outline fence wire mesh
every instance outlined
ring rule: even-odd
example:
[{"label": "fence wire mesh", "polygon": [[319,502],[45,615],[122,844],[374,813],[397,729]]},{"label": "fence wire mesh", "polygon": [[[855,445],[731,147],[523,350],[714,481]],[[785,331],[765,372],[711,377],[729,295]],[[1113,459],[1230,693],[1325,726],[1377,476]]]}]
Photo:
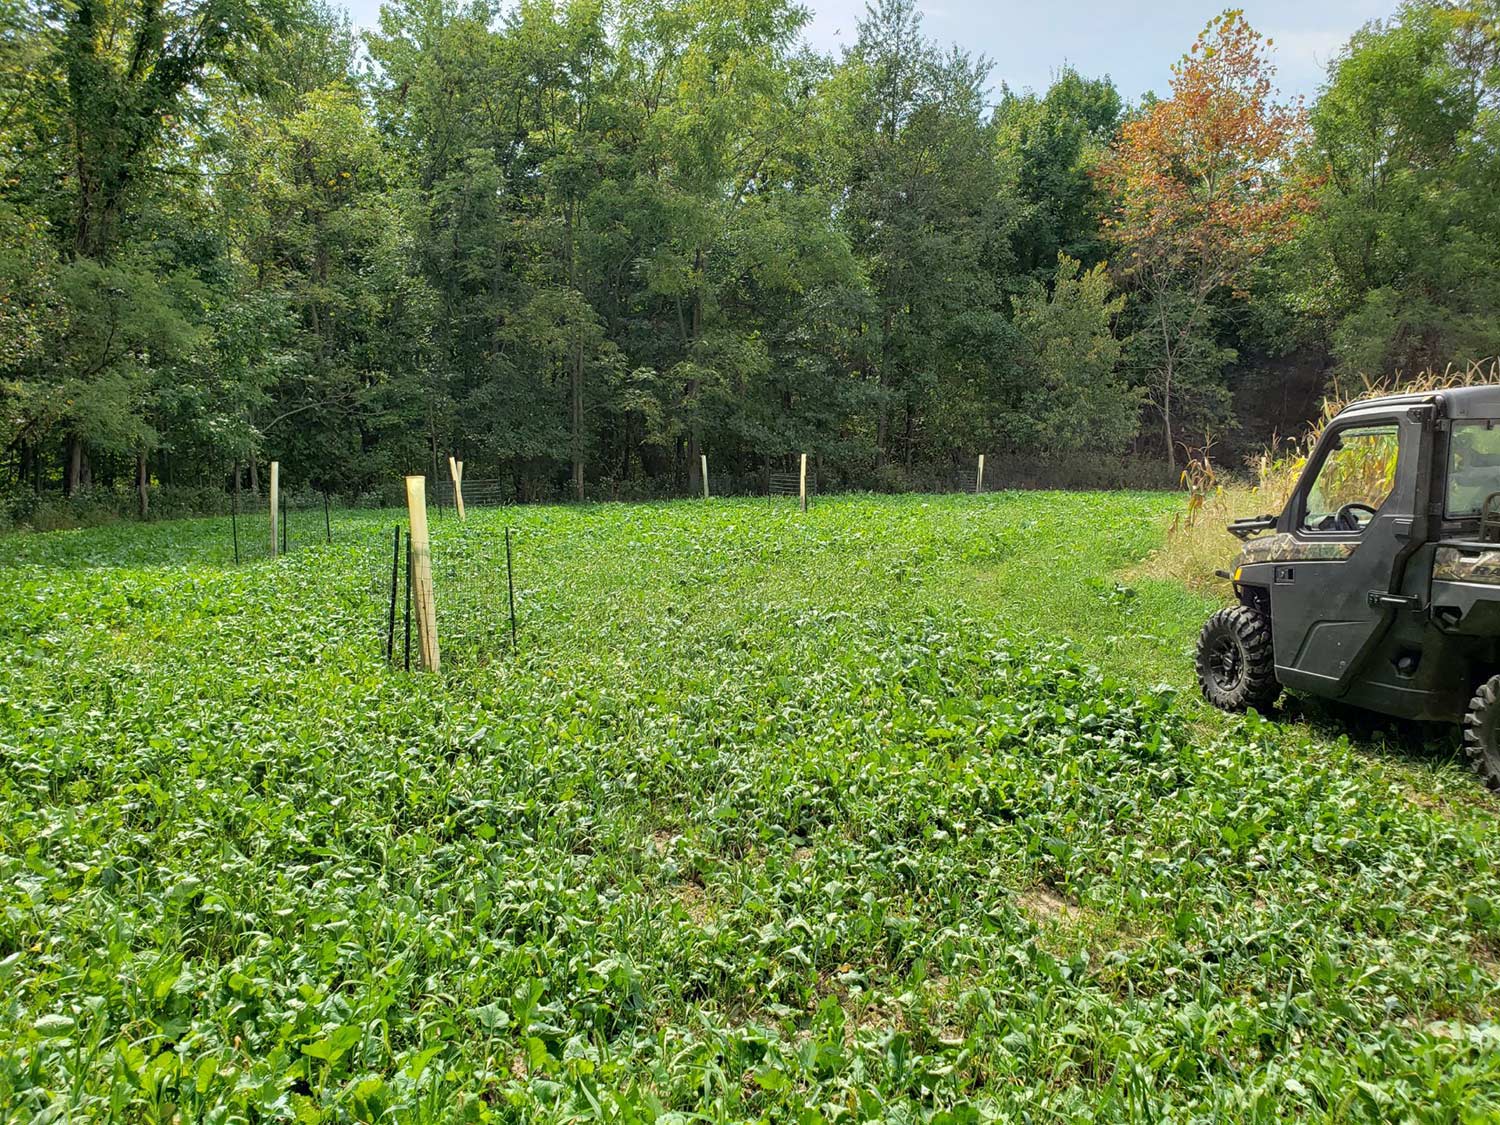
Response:
[{"label": "fence wire mesh", "polygon": [[[514,553],[509,530],[490,521],[460,523],[455,519],[441,528],[432,527],[431,558],[433,597],[442,667],[477,667],[504,658],[516,650],[516,632],[510,559]],[[396,668],[418,668],[418,625],[413,617],[409,546],[403,521],[388,538],[382,566],[381,654]]]}]

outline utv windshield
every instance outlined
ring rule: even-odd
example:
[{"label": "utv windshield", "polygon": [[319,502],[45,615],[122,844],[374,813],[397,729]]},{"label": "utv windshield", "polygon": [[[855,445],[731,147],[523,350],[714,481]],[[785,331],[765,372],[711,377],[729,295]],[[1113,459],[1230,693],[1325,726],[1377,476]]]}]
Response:
[{"label": "utv windshield", "polygon": [[1454,425],[1450,447],[1446,508],[1448,517],[1455,518],[1478,514],[1486,498],[1500,491],[1500,420],[1483,420],[1472,422],[1461,422]]}]

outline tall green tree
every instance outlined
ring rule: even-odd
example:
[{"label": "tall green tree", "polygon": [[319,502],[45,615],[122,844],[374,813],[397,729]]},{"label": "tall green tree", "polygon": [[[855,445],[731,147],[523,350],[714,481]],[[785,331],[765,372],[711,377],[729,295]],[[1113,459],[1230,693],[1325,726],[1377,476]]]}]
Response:
[{"label": "tall green tree", "polygon": [[792,52],[807,12],[786,0],[746,0],[730,6],[708,0],[667,0],[636,5],[620,40],[625,97],[633,109],[632,181],[633,225],[645,229],[636,299],[653,322],[652,343],[645,340],[632,357],[655,375],[650,388],[656,400],[657,440],[669,440],[691,491],[699,486],[700,454],[706,430],[723,430],[725,405],[765,378],[770,360],[757,322],[737,316],[726,299],[763,254],[755,236],[769,229],[760,220],[778,207],[779,173],[797,148],[810,113],[810,78]]},{"label": "tall green tree", "polygon": [[921,454],[943,454],[984,434],[989,403],[1015,399],[1017,384],[1006,379],[1012,336],[1004,309],[1002,280],[1012,268],[1010,238],[1017,207],[1002,178],[985,112],[988,63],[955,49],[944,54],[924,36],[915,0],[881,0],[860,23],[856,42],[844,59],[830,95],[839,101],[843,162],[837,174],[845,186],[840,217],[856,254],[866,267],[875,303],[869,369],[864,373],[879,390],[873,440],[882,462],[897,452],[908,467]]},{"label": "tall green tree", "polygon": [[1412,372],[1494,354],[1500,334],[1500,275],[1493,267],[1500,230],[1500,25],[1495,4],[1404,4],[1393,20],[1361,29],[1332,64],[1330,83],[1311,114],[1315,143],[1308,159],[1324,182],[1317,196],[1317,212],[1286,256],[1283,279],[1298,309],[1310,315],[1344,374]]},{"label": "tall green tree", "polygon": [[1018,358],[1030,375],[1030,385],[1013,428],[1012,444],[1045,455],[1068,454],[1084,451],[1118,452],[1134,438],[1139,425],[1141,390],[1129,386],[1121,366],[1123,347],[1115,329],[1126,299],[1113,293],[1111,278],[1103,262],[1085,270],[1079,261],[1059,252],[1050,286],[1033,279],[1014,301],[1016,325],[1021,341]]},{"label": "tall green tree", "polygon": [[287,15],[277,0],[210,0],[166,6],[152,0],[73,0],[57,11],[63,28],[57,47],[67,84],[67,114],[72,147],[71,242],[78,258],[107,259],[121,241],[123,217],[133,192],[150,173],[152,159],[171,138],[177,123],[197,110],[193,100],[211,69],[233,67],[237,49],[270,32]]},{"label": "tall green tree", "polygon": [[576,495],[582,495],[585,464],[594,444],[598,412],[617,392],[622,361],[591,301],[596,276],[585,260],[592,236],[590,201],[620,160],[612,148],[616,106],[611,93],[614,59],[601,3],[581,0],[567,5],[523,2],[496,28],[483,8],[450,10],[427,5],[389,6],[370,48],[384,69],[376,97],[385,128],[406,154],[417,176],[412,211],[419,261],[442,310],[433,327],[444,381],[433,423],[460,452],[509,466],[520,488],[566,454]]},{"label": "tall green tree", "polygon": [[1053,276],[1060,252],[1090,267],[1107,258],[1108,242],[1102,227],[1110,202],[1096,172],[1113,141],[1122,118],[1123,102],[1109,78],[1089,79],[1066,67],[1043,96],[1006,90],[995,114],[996,142],[1002,166],[1013,180],[1019,206],[1013,238],[1017,276],[1047,280]]},{"label": "tall green tree", "polygon": [[280,113],[260,107],[239,115],[231,173],[244,187],[236,208],[237,238],[256,293],[285,308],[292,326],[280,350],[274,378],[254,415],[258,438],[286,465],[292,480],[353,488],[369,487],[382,475],[396,475],[427,442],[418,427],[426,380],[427,332],[433,313],[427,286],[410,268],[415,250],[400,202],[399,180],[360,97],[342,81],[301,95],[294,112]]},{"label": "tall green tree", "polygon": [[88,478],[88,447],[115,454],[133,445],[138,476],[143,487],[147,452],[159,437],[149,418],[157,389],[172,381],[202,342],[190,308],[203,281],[181,239],[152,243],[133,237],[152,234],[153,194],[163,189],[163,170],[204,108],[211,76],[232,71],[239,51],[286,19],[278,0],[211,0],[167,6],[145,0],[69,0],[24,26],[10,52],[55,77],[44,86],[12,77],[2,128],[16,184],[32,192],[27,204],[56,237],[59,257],[57,289],[70,309],[65,329],[40,348],[28,373],[28,434],[61,431],[67,447],[64,487],[70,493]]}]

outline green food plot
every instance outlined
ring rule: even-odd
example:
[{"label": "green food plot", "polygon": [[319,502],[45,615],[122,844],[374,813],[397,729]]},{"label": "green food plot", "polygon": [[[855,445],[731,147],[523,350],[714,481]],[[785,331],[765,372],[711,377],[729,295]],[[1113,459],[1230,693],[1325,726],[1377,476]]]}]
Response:
[{"label": "green food plot", "polygon": [[[1130,578],[1178,501],[1148,494],[820,499],[808,513],[767,501],[512,509],[432,522],[444,675],[406,675],[383,664],[393,513],[335,513],[333,542],[235,568],[223,519],[0,540],[0,1101],[13,1120],[536,1121],[1488,1120],[1500,1113],[1500,809],[1466,773],[1452,743],[1355,725],[1294,703],[1279,723],[1210,714],[1193,696],[1189,649],[1209,604],[1173,585]],[[514,526],[520,652],[510,652],[502,529]]]}]

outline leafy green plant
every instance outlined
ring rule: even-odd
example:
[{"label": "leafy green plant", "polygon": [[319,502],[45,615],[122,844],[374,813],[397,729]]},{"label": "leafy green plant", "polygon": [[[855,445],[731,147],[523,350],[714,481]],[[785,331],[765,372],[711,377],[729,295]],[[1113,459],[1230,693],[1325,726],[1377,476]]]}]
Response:
[{"label": "leafy green plant", "polygon": [[[1187,694],[1187,649],[1205,603],[1173,583],[1116,578],[1156,542],[1170,495],[1006,495],[824,499],[805,515],[765,500],[478,511],[432,523],[444,676],[389,671],[381,652],[393,512],[337,512],[333,542],[235,568],[223,519],[0,539],[0,1100],[13,1120],[530,1121],[1161,1119],[1481,1120],[1499,1113],[1500,1036],[1495,1027],[1500,847],[1494,810],[1456,760],[1317,725],[1209,715]],[[510,653],[497,560],[507,523],[515,528],[521,650]]]}]

